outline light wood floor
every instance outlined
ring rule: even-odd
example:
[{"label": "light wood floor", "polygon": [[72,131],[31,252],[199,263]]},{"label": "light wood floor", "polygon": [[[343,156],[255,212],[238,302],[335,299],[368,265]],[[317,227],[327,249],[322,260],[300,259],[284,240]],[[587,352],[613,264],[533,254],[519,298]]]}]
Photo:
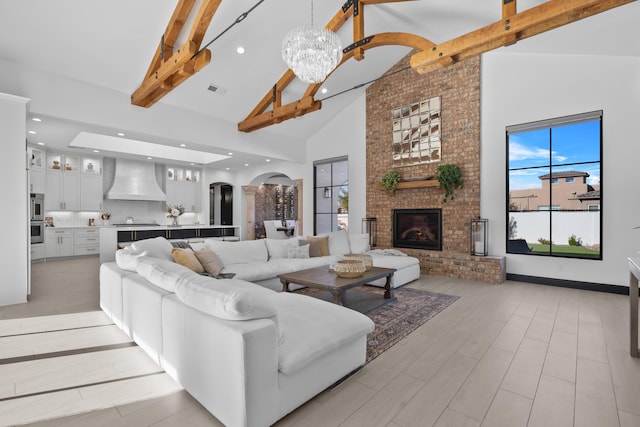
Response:
[{"label": "light wood floor", "polygon": [[[629,357],[628,297],[624,296],[511,282],[495,285],[425,275],[411,286],[463,297],[336,388],[324,392],[278,422],[276,426],[436,426],[440,427],[503,426],[580,426],[640,426],[640,360]],[[0,308],[0,342],[0,425],[66,426],[220,426],[219,422],[175,383],[97,309],[97,258],[34,264],[33,296],[28,304]]]}]

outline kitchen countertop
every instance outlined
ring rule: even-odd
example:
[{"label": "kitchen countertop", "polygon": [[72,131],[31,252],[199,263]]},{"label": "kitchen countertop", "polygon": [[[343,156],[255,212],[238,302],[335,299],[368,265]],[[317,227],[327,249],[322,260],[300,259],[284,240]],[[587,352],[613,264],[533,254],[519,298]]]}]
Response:
[{"label": "kitchen countertop", "polygon": [[101,228],[105,228],[114,229],[120,231],[145,230],[179,229],[209,228],[237,228],[240,226],[226,225],[216,225],[194,224],[188,224],[176,226],[168,225],[136,225],[135,223],[130,225],[117,225],[101,226]]}]

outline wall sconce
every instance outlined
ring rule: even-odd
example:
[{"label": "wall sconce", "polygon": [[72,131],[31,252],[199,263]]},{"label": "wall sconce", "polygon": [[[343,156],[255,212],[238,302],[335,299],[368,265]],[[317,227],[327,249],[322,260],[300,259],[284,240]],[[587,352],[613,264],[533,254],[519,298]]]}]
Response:
[{"label": "wall sconce", "polygon": [[324,187],[324,197],[327,198],[331,198],[332,196],[332,192],[330,187]]},{"label": "wall sconce", "polygon": [[477,256],[488,256],[488,219],[483,219],[479,217],[476,219],[472,219],[470,223],[470,254]]},{"label": "wall sconce", "polygon": [[362,219],[362,229],[361,231],[364,235],[365,233],[369,235],[369,245],[371,248],[376,247],[377,243],[377,217],[367,217]]}]

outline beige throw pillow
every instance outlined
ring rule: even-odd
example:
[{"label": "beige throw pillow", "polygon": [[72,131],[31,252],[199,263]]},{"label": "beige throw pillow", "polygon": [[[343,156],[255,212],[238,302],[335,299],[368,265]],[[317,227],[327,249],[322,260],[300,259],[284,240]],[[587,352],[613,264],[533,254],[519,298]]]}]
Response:
[{"label": "beige throw pillow", "polygon": [[203,267],[206,272],[213,276],[218,276],[221,272],[224,267],[224,265],[220,257],[208,248],[204,247],[194,252],[196,257]]},{"label": "beige throw pillow", "polygon": [[317,237],[313,236],[309,236],[305,239],[311,241],[309,242],[319,241],[320,243],[320,256],[326,256],[330,254],[329,249],[329,240],[328,242],[329,237],[327,236]]},{"label": "beige throw pillow", "polygon": [[309,256],[312,257],[318,257],[322,256],[321,249],[321,241],[319,240],[312,240],[314,241],[306,240],[299,240],[299,246],[310,245],[309,252]]},{"label": "beige throw pillow", "polygon": [[197,273],[204,273],[205,270],[200,262],[199,262],[192,249],[186,248],[173,248],[171,254],[175,262],[188,268]]}]

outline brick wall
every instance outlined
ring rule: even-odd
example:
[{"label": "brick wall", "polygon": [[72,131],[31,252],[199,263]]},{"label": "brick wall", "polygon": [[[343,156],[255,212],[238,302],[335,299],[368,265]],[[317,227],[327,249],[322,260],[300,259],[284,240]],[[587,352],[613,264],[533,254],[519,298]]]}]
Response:
[{"label": "brick wall", "polygon": [[[446,68],[423,75],[418,74],[409,67],[409,54],[388,71],[385,77],[372,84],[366,92],[367,216],[377,217],[379,247],[392,247],[392,210],[398,208],[442,208],[443,251],[401,249],[406,253],[419,258],[423,273],[480,280],[492,283],[500,283],[505,280],[505,258],[487,257],[473,257],[469,255],[469,220],[479,216],[480,208],[480,57],[472,58]],[[393,168],[391,146],[391,109],[437,96],[441,97],[441,121],[442,161],[434,163]],[[392,196],[375,187],[382,175],[393,169],[398,171],[403,178],[434,175],[439,164],[454,163],[461,168],[464,186],[454,192],[455,199],[446,203],[441,202],[444,192],[437,188],[407,189],[399,190]]]}]

